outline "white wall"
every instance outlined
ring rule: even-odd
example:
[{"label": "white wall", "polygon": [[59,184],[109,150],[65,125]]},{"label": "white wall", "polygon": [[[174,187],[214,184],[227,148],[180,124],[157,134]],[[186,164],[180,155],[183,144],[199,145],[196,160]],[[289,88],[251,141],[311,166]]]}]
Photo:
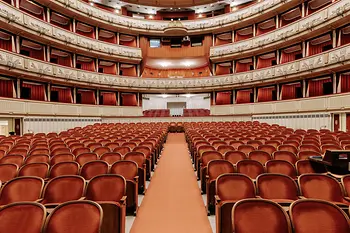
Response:
[{"label": "white wall", "polygon": [[[204,98],[208,96],[208,94],[207,94],[196,94],[185,97],[187,96],[181,95],[143,95],[142,105],[142,109],[144,110],[153,109],[167,109],[167,103],[170,102],[186,102],[186,108],[189,109],[210,109],[210,98]],[[172,110],[171,108],[171,114],[178,115],[182,115],[182,109],[176,109]]]}]

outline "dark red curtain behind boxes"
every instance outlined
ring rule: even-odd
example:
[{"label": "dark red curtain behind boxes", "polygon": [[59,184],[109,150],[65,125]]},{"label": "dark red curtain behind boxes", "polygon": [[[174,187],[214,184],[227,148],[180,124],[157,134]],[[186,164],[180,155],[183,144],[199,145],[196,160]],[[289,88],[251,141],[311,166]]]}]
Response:
[{"label": "dark red curtain behind boxes", "polygon": [[350,74],[345,74],[347,75],[342,74],[340,75],[341,79],[341,90],[342,94],[344,92],[350,92]]},{"label": "dark red curtain behind boxes", "polygon": [[286,53],[282,51],[281,54],[281,64],[284,63],[290,62],[293,61],[297,60],[295,58],[296,55],[301,53],[301,51],[297,51],[289,53]]},{"label": "dark red curtain behind boxes", "polygon": [[116,93],[108,92],[101,92],[101,96],[103,96],[103,101],[102,105],[110,105],[115,106],[117,102],[116,99]]},{"label": "dark red curtain behind boxes", "polygon": [[114,64],[110,66],[105,66],[99,65],[99,68],[103,68],[103,73],[106,74],[113,74],[115,75],[117,71],[116,68],[116,64]]},{"label": "dark red curtain behind boxes", "polygon": [[332,82],[331,78],[326,78],[324,79],[310,80],[308,81],[309,91],[309,97],[318,96],[324,95],[323,94],[323,87],[324,83],[331,82]]},{"label": "dark red curtain behind boxes", "polygon": [[23,82],[22,87],[30,88],[31,90],[31,97],[30,99],[32,100],[45,101],[45,86],[40,84],[36,85],[37,84],[32,84],[24,83]]},{"label": "dark red curtain behind boxes", "polygon": [[273,92],[275,89],[275,87],[269,87],[265,88],[259,88],[258,91],[258,102],[262,102],[271,101],[273,100]]},{"label": "dark red curtain behind boxes", "polygon": [[13,52],[12,51],[12,45],[11,36],[10,39],[6,40],[0,38],[0,48],[5,50]]},{"label": "dark red curtain behind boxes", "polygon": [[235,42],[236,42],[252,38],[253,37],[253,33],[247,35],[243,35],[238,32],[236,32],[235,38]]},{"label": "dark red curtain behind boxes", "polygon": [[301,86],[301,84],[300,83],[297,83],[293,84],[283,84],[281,88],[281,99],[284,100],[293,99],[297,98],[297,92],[296,88]]},{"label": "dark red curtain behind boxes", "polygon": [[57,61],[58,65],[60,65],[68,67],[72,67],[73,66],[72,61],[71,55],[70,55],[66,57],[61,57],[57,56]]},{"label": "dark red curtain behind boxes", "polygon": [[257,69],[265,68],[273,66],[272,65],[272,61],[277,59],[275,58],[273,58],[263,59],[259,57],[257,63]]},{"label": "dark red curtain behind boxes", "polygon": [[81,91],[81,90],[77,92],[81,94],[81,104],[91,104],[95,105],[96,103],[95,92],[93,91]]},{"label": "dark red curtain behind boxes", "polygon": [[236,103],[239,104],[246,103],[250,103],[250,96],[253,91],[251,90],[239,90],[241,91],[237,91],[236,99]]},{"label": "dark red curtain behind boxes", "polygon": [[231,104],[232,93],[230,92],[218,92],[216,95],[216,105],[224,105]]},{"label": "dark red curtain behind boxes", "polygon": [[313,44],[309,43],[309,55],[310,56],[324,52],[323,51],[323,47],[328,46],[326,45],[331,45],[332,43],[331,39],[330,41],[325,42],[320,44],[312,45]]},{"label": "dark red curtain behind boxes", "polygon": [[340,44],[341,45],[349,44],[350,42],[350,32],[349,34],[345,34],[341,33]]},{"label": "dark red curtain behind boxes", "polygon": [[122,95],[121,93],[122,102],[122,106],[137,106],[137,98],[136,94],[131,94],[123,93]]},{"label": "dark red curtain behind boxes", "polygon": [[13,81],[11,80],[1,80],[0,78],[0,96],[3,97],[13,98]]},{"label": "dark red curtain behind boxes", "polygon": [[91,71],[95,72],[96,70],[95,63],[94,59],[90,62],[78,62],[81,64],[81,68],[82,70]]},{"label": "dark red curtain behind boxes", "polygon": [[71,103],[73,102],[72,93],[70,88],[61,88],[53,87],[52,86],[51,91],[57,91],[58,93],[58,102],[65,103]]},{"label": "dark red curtain behind boxes", "polygon": [[216,67],[216,75],[219,75],[230,74],[230,68],[232,67],[228,66],[222,66],[219,64],[217,64]]},{"label": "dark red curtain behind boxes", "polygon": [[237,63],[236,61],[236,73],[245,72],[250,71],[250,66],[254,64],[250,63],[242,63],[238,61]]}]

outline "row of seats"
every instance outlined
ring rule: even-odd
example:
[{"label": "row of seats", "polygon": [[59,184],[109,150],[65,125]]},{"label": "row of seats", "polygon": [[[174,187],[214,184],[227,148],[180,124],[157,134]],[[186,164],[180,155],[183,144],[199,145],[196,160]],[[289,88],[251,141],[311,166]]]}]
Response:
[{"label": "row of seats", "polygon": [[[337,206],[347,212],[350,204],[350,175],[343,177],[341,186],[336,179],[326,175],[314,174],[307,174],[300,176],[297,183],[289,177],[281,174],[263,174],[258,176],[255,182],[246,175],[240,174],[227,173],[217,176],[215,183],[215,190],[216,194],[215,198],[217,230],[217,233],[233,233],[231,220],[235,204],[241,200],[254,198],[259,199],[269,200],[279,204],[291,213],[295,201],[300,199],[311,202],[318,200],[322,203],[326,203],[331,206]],[[328,228],[323,231],[308,231],[311,232],[340,232],[330,228]],[[307,211],[312,211],[313,207],[309,206]],[[328,222],[333,218],[323,220]],[[344,194],[342,188],[344,188]],[[308,219],[311,221],[314,219]]]},{"label": "row of seats", "polygon": [[210,116],[210,110],[208,109],[184,109],[183,112],[183,116],[186,117],[203,116]]},{"label": "row of seats", "polygon": [[143,116],[148,117],[170,117],[170,110],[168,109],[151,109],[143,111]]}]

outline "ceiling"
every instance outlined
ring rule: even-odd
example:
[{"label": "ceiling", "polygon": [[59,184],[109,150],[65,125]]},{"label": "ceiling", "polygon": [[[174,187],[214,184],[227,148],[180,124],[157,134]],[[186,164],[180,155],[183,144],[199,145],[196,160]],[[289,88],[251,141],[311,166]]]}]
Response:
[{"label": "ceiling", "polygon": [[147,58],[146,64],[145,65],[150,68],[159,69],[182,69],[199,68],[208,65],[208,61],[204,58],[200,57],[201,58],[183,58],[179,59],[153,58]]}]

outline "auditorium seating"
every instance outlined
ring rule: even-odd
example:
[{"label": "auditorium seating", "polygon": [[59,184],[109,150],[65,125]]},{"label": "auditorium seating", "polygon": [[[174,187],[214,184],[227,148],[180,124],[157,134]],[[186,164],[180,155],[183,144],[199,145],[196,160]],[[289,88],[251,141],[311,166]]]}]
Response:
[{"label": "auditorium seating", "polygon": [[168,109],[151,109],[143,111],[143,116],[148,117],[170,117],[170,110]]}]

